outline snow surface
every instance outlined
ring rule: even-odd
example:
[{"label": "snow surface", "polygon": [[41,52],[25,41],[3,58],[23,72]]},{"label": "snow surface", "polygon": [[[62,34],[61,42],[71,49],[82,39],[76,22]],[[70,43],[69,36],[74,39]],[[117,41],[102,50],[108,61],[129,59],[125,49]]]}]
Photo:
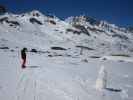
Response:
[{"label": "snow surface", "polygon": [[[129,37],[129,40],[118,39],[115,37],[111,37],[106,34],[116,34],[125,35],[125,33],[117,29],[119,28],[112,24],[113,29],[115,29],[116,33],[112,33],[106,30],[104,30],[108,32],[100,32],[98,33],[94,31],[88,30],[92,36],[88,36],[85,34],[74,34],[71,32],[66,33],[66,29],[70,28],[75,30],[79,30],[72,25],[67,22],[61,20],[55,17],[54,18],[46,16],[41,13],[37,11],[33,11],[28,13],[19,15],[9,14],[1,15],[0,18],[7,16],[9,21],[17,21],[21,25],[14,26],[10,25],[7,21],[0,22],[0,99],[3,100],[133,100],[133,75],[132,70],[133,72],[132,52],[131,52],[133,40],[131,33],[127,33],[127,37]],[[23,47],[27,47],[29,52],[27,52],[27,69],[21,69],[21,62],[20,51]],[[130,55],[132,57],[113,56],[113,57],[109,55],[113,53],[118,54],[122,53]],[[38,25],[37,23],[33,23],[29,22],[29,18],[35,18],[44,25]],[[49,49],[54,46],[66,48],[66,50],[55,50]],[[105,88],[121,89],[121,92],[110,91]],[[88,25],[90,27],[97,27],[97,29],[101,29],[101,26],[93,26],[86,22],[85,25]],[[30,51],[31,49],[35,49],[39,51],[36,53]],[[49,20],[55,21],[56,25],[50,23]],[[123,49],[122,42],[127,48]],[[35,16],[37,12],[41,16]],[[85,46],[84,48],[77,48],[76,46],[80,47]],[[88,50],[85,47],[93,48]],[[104,43],[104,46],[101,46],[101,43]],[[9,47],[5,49],[1,47]],[[82,56],[80,54],[82,50]],[[130,41],[130,43],[126,41]]]}]

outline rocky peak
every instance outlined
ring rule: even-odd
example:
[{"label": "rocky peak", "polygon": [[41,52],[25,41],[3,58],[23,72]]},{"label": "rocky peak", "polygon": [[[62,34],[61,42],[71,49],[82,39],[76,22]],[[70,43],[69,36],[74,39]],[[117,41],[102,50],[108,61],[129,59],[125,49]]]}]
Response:
[{"label": "rocky peak", "polygon": [[68,22],[72,24],[86,24],[84,23],[88,24],[87,23],[91,25],[99,25],[100,23],[100,22],[93,18],[86,16],[78,16],[74,17],[70,17],[67,19],[65,20]]}]

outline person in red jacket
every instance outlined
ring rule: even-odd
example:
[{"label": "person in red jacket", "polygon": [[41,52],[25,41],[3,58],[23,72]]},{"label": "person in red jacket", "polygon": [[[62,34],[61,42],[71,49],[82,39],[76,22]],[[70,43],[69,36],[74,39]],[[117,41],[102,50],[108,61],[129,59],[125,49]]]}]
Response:
[{"label": "person in red jacket", "polygon": [[27,48],[23,48],[21,51],[22,64],[21,66],[22,68],[26,68],[26,54]]}]

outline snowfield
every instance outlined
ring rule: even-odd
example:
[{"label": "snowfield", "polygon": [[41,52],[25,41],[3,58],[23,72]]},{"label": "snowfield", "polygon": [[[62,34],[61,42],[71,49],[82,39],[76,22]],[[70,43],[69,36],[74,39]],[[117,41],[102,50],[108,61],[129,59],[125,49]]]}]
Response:
[{"label": "snowfield", "polygon": [[[2,58],[1,57],[0,80],[0,97],[4,100],[42,100],[46,99],[51,100],[86,100],[90,99],[101,100],[132,100],[133,96],[132,97],[133,87],[133,80],[132,69],[133,71],[132,63],[124,62],[102,61],[100,60],[88,59],[88,63],[81,61],[83,60],[78,58],[60,57],[56,57],[50,58],[44,55],[28,53],[28,61],[27,68],[25,69],[21,69],[20,60],[18,53],[19,52],[15,52],[1,51],[0,54]],[[123,91],[119,92],[109,91],[105,89],[101,90],[103,91],[96,90],[95,85],[96,87],[96,82],[100,68],[103,64],[104,65],[108,74],[107,77],[107,87],[110,88],[120,89]]]},{"label": "snowfield", "polygon": [[[56,17],[49,17],[44,15],[37,11],[33,11],[28,13],[19,15],[11,14],[0,15],[0,100],[133,100],[133,72],[132,48],[133,42],[133,37],[129,31],[127,34],[128,40],[123,40],[123,34],[126,35],[121,28],[121,31],[118,27],[109,24],[114,33],[110,32],[104,27],[100,25],[99,26],[93,25],[83,21],[79,24],[87,26],[90,28],[96,28],[95,31],[87,29],[91,36],[86,35],[84,28],[80,29],[76,29],[73,25],[69,23],[72,19],[67,20],[67,22],[61,20]],[[24,69],[21,68],[21,63],[20,50],[24,47],[28,47],[27,58],[27,67]],[[118,37],[111,37],[106,34],[117,34]],[[121,53],[123,55],[111,56],[112,53],[119,54]],[[76,32],[79,33],[79,30],[82,31],[79,35],[74,33]],[[96,29],[102,30],[97,33]],[[32,51],[32,49],[38,50],[36,52]],[[65,31],[69,28],[69,32]],[[57,48],[53,50],[51,47]],[[9,17],[4,19],[3,17]],[[32,19],[29,21],[30,17]],[[102,31],[105,30],[105,32]]]}]

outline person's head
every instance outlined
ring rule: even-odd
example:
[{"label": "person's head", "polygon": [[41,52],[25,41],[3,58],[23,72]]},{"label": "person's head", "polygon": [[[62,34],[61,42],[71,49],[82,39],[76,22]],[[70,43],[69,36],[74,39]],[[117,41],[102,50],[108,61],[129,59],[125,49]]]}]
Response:
[{"label": "person's head", "polygon": [[26,51],[27,51],[27,48],[24,47],[23,50]]}]

